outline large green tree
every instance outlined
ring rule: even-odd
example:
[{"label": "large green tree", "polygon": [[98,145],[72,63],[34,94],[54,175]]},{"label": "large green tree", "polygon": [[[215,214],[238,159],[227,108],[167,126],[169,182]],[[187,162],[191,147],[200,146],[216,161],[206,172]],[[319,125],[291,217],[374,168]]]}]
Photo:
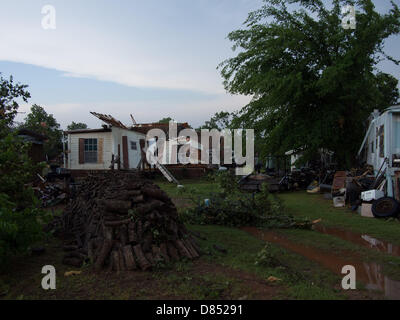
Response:
[{"label": "large green tree", "polygon": [[47,140],[44,146],[45,153],[47,154],[49,158],[53,158],[60,154],[62,150],[62,132],[59,124],[53,116],[52,114],[48,114],[41,106],[34,104],[31,108],[31,112],[28,114],[22,127],[36,132],[47,136]]},{"label": "large green tree", "polygon": [[[367,117],[374,108],[383,109],[397,103],[399,96],[397,87],[398,81],[393,76],[381,72],[376,68],[379,62],[387,58],[397,64],[400,62],[384,53],[384,42],[388,37],[400,34],[400,11],[398,6],[392,2],[390,11],[384,14],[377,13],[371,0],[265,0],[262,8],[249,14],[245,28],[228,34],[229,39],[234,42],[234,49],[240,49],[236,56],[223,62],[220,66],[225,86],[230,93],[252,95],[252,101],[239,112],[235,125],[255,129],[256,133],[256,143],[262,146],[264,155],[268,153],[281,154],[288,150],[306,148],[306,158],[322,148],[334,151],[340,164],[347,166],[351,165],[365,133]],[[356,5],[356,29],[345,29],[342,25],[343,16],[341,10],[347,4]]]},{"label": "large green tree", "polygon": [[43,222],[44,212],[39,209],[39,204],[31,187],[27,186],[32,181],[34,172],[39,168],[33,165],[28,155],[28,151],[29,145],[17,136],[17,132],[13,129],[14,125],[14,119],[21,101],[27,102],[27,100],[30,96],[26,89],[27,85],[22,85],[14,82],[12,77],[8,80],[0,77],[0,266],[7,262],[9,257],[13,254],[26,251],[32,243],[33,243],[42,237],[42,228],[40,222]]},{"label": "large green tree", "polygon": [[209,130],[213,129],[217,129],[219,130],[231,128],[233,117],[234,119],[234,114],[225,111],[221,111],[214,114],[210,119],[211,120],[205,121],[205,123],[198,129],[209,129]]}]

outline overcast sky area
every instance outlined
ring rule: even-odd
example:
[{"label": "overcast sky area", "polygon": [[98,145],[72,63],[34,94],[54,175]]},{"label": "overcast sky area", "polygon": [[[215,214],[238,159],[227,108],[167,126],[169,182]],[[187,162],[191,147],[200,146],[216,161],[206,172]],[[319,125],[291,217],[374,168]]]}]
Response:
[{"label": "overcast sky area", "polygon": [[[169,116],[180,122],[188,122],[194,127],[201,125],[216,112],[238,110],[249,101],[249,97],[231,95],[225,92],[219,72],[216,68],[222,61],[234,55],[231,49],[232,44],[226,38],[229,32],[241,28],[248,14],[262,5],[262,0],[148,0],[144,1],[130,0],[17,0],[9,1],[1,0],[0,5],[0,71],[3,77],[13,75],[15,80],[28,85],[32,97],[27,105],[23,105],[19,111],[29,112],[29,106],[35,103],[44,107],[47,112],[53,114],[64,130],[71,121],[87,123],[90,128],[100,127],[101,122],[91,115],[89,111],[110,114],[126,124],[130,123],[130,113],[139,123],[154,122]],[[42,17],[41,8],[48,3],[56,8],[56,30],[44,30],[41,25]],[[400,59],[400,37],[393,37],[386,42],[388,54]],[[382,63],[381,70],[400,78],[400,67],[390,63]],[[384,12],[389,8],[390,0],[375,0],[377,10]],[[20,121],[27,115],[20,114],[16,120]]]}]

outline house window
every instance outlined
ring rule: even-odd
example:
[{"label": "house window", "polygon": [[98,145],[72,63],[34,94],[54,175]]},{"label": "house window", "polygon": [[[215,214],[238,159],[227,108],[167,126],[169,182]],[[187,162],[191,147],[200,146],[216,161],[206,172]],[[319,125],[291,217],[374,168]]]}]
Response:
[{"label": "house window", "polygon": [[97,163],[97,152],[98,148],[97,139],[85,139],[84,142],[84,159],[85,163]]},{"label": "house window", "polygon": [[137,150],[137,142],[135,141],[130,141],[131,149],[132,150]]},{"label": "house window", "polygon": [[379,154],[380,158],[384,158],[384,126],[381,126],[379,129]]}]

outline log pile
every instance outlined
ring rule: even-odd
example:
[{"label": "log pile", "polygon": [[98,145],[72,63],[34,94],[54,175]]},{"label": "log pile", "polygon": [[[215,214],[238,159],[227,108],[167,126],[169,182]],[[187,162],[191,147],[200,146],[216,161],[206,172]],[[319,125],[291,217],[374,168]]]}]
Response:
[{"label": "log pile", "polygon": [[183,224],[179,220],[176,208],[166,193],[153,183],[143,179],[139,173],[113,172],[91,175],[83,182],[76,198],[70,201],[62,216],[53,221],[49,228],[64,236],[65,242],[64,249],[66,253],[63,263],[78,267],[82,265],[84,261],[90,261],[94,266],[95,270],[106,268],[117,271],[132,270],[149,270],[160,262],[167,263],[183,258],[192,259],[199,257],[199,249],[196,243]]}]

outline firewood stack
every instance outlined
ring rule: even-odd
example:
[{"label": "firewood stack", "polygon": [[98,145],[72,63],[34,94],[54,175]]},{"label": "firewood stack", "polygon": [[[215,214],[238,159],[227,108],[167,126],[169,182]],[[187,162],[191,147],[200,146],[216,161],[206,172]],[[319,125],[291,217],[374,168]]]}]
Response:
[{"label": "firewood stack", "polygon": [[193,259],[199,257],[199,248],[183,224],[179,221],[176,208],[166,193],[153,183],[142,178],[139,173],[115,172],[111,172],[103,174],[90,175],[81,186],[77,197],[70,201],[62,216],[53,222],[51,228],[55,228],[64,235],[66,242],[64,248],[67,253],[62,263],[78,267],[82,265],[84,261],[91,261],[96,271],[105,268],[116,271],[133,270],[137,269],[147,270],[159,263],[167,263],[178,260],[183,257]]}]

